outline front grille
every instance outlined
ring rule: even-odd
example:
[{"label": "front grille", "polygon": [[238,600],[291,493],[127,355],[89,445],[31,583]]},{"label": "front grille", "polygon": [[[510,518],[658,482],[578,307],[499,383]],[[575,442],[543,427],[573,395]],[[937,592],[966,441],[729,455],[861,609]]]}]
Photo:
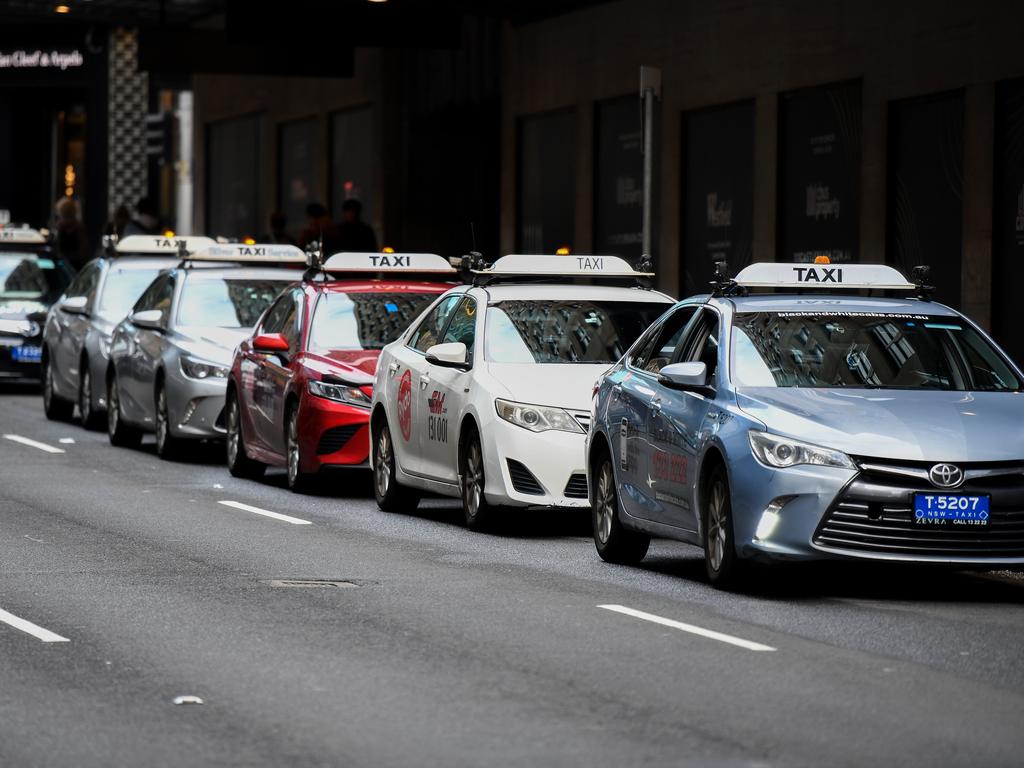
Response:
[{"label": "front grille", "polygon": [[341,450],[352,438],[362,425],[356,424],[331,428],[323,432],[318,443],[317,450],[318,455],[330,454]]},{"label": "front grille", "polygon": [[[932,463],[858,459],[862,470],[840,495],[824,517],[814,536],[814,542],[823,547],[898,556],[998,557],[1005,558],[1024,557],[1024,462],[960,463],[967,479],[959,488],[948,490],[934,488],[926,477]],[[913,497],[915,492],[985,495],[990,496],[990,516],[987,526],[955,525],[950,522],[940,525],[921,525],[914,522]]]},{"label": "front grille", "polygon": [[587,476],[583,473],[574,473],[570,478],[564,490],[564,496],[571,498],[588,498],[588,491]]},{"label": "front grille", "polygon": [[535,477],[524,465],[517,461],[511,459],[507,459],[507,463],[513,488],[520,493],[531,495],[543,495],[544,491]]}]

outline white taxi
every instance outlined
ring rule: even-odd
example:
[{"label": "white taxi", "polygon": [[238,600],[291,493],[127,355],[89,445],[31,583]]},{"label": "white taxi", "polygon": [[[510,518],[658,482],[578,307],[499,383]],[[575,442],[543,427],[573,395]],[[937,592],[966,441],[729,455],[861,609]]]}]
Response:
[{"label": "white taxi", "polygon": [[[388,511],[415,508],[422,491],[462,498],[468,528],[485,527],[500,507],[589,507],[585,457],[585,445],[594,383],[674,301],[666,295],[643,287],[652,274],[637,271],[621,258],[609,256],[509,256],[473,273],[472,284],[456,287],[442,295],[402,336],[382,350],[374,385],[371,415],[371,459],[377,505]],[[591,278],[593,285],[571,284],[574,278]]]}]

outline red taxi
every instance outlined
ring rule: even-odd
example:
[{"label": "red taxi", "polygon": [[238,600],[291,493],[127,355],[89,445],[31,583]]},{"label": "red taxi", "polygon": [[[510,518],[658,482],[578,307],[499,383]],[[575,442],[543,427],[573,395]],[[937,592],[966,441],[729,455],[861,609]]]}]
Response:
[{"label": "red taxi", "polygon": [[302,281],[286,288],[262,316],[253,333],[235,352],[226,394],[227,460],[230,472],[237,477],[259,478],[268,466],[286,466],[289,487],[296,491],[308,490],[318,472],[325,467],[368,467],[369,446],[368,427],[373,382],[380,350],[400,335],[438,296],[448,290],[456,279],[456,270],[442,257],[432,254],[339,253],[327,258],[319,272],[310,271]]}]

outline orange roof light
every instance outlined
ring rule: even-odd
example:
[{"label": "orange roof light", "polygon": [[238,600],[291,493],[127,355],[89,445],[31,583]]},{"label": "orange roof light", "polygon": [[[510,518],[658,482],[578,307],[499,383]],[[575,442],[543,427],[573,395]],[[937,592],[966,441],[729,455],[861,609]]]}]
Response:
[{"label": "orange roof light", "polygon": [[556,255],[563,256],[571,255],[571,250],[569,246],[563,246],[556,249]]},{"label": "orange roof light", "polygon": [[248,245],[254,245],[256,244],[256,240],[252,237],[250,236],[246,236],[248,237],[243,238],[243,244]]},{"label": "orange roof light", "polygon": [[830,257],[825,255],[819,255],[815,257],[814,263],[817,264],[826,264],[826,265],[831,263]]},{"label": "orange roof light", "polygon": [[70,12],[70,6],[62,4],[61,5],[57,5],[54,9],[55,12],[59,14],[66,14]]},{"label": "orange roof light", "polygon": [[171,238],[175,237],[175,233],[172,229],[168,229],[163,232],[163,236],[166,238]]},{"label": "orange roof light", "polygon": [[394,248],[393,248],[389,246],[384,246],[382,249],[382,253],[387,254],[391,254],[395,253]]}]

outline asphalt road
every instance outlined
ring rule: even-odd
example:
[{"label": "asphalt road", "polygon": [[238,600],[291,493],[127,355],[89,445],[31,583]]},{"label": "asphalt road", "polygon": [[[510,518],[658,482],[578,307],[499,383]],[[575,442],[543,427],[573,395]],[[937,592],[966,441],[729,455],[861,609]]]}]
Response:
[{"label": "asphalt road", "polygon": [[[801,567],[766,576],[751,595],[726,595],[705,585],[697,549],[659,541],[639,569],[606,565],[594,553],[585,517],[531,513],[512,518],[496,535],[470,534],[459,525],[460,511],[451,501],[432,501],[405,515],[378,511],[366,475],[336,474],[320,496],[294,496],[276,471],[260,483],[234,480],[220,464],[221,450],[198,448],[189,462],[161,463],[148,440],[141,450],[112,449],[103,434],[45,420],[37,394],[0,394],[0,611],[0,750],[0,766],[620,766],[1021,765],[1024,760],[1024,579],[1018,574],[977,574],[921,569]],[[288,579],[345,581],[348,586],[280,586]],[[296,519],[305,525],[226,504],[226,500]],[[181,695],[199,696],[203,705],[174,704]],[[63,451],[49,452],[18,437]]]}]

